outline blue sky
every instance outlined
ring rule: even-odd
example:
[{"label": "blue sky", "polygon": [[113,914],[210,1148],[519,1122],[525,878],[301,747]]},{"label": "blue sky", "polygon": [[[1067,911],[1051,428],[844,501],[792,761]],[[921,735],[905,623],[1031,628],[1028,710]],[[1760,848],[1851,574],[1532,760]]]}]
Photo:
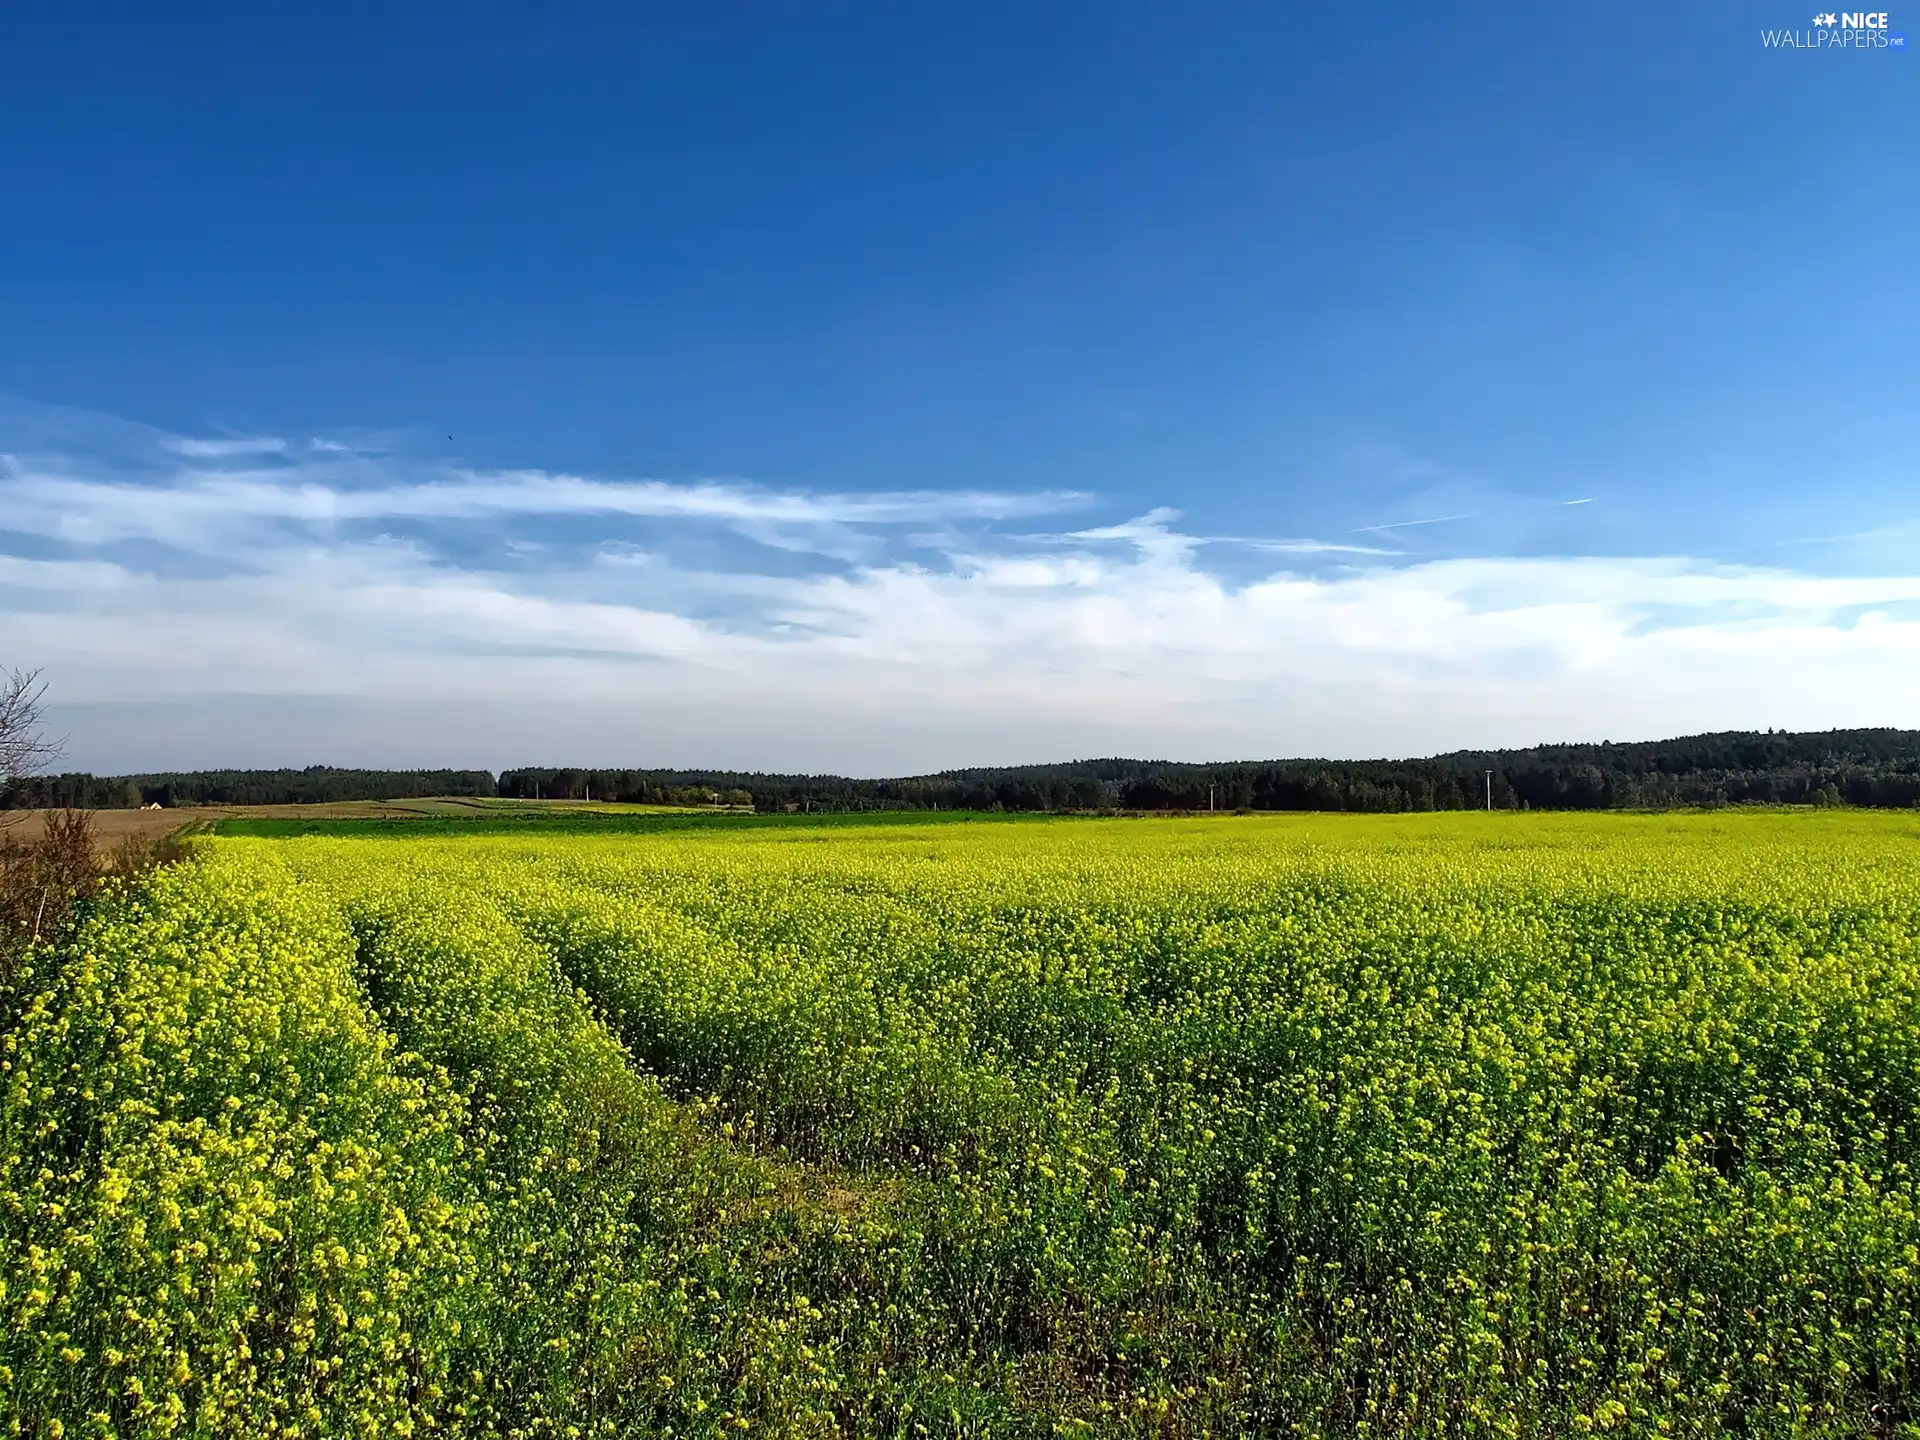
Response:
[{"label": "blue sky", "polygon": [[1810,27],[1784,0],[1676,7],[879,5],[249,7],[13,6],[0,32],[0,662],[46,667],[74,763],[105,769],[216,763],[671,763],[885,771],[1117,752],[1178,756],[1380,754],[1733,727],[1913,723],[1920,712],[1920,174],[1920,58],[1891,50],[1767,50],[1762,29]]}]

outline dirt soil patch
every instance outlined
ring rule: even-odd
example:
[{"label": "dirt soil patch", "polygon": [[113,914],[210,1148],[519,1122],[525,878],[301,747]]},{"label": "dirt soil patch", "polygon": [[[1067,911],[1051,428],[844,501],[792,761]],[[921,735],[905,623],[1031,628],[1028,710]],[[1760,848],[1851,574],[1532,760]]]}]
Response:
[{"label": "dirt soil patch", "polygon": [[[361,801],[302,805],[240,805],[185,807],[168,809],[105,809],[89,811],[95,836],[101,845],[112,845],[126,837],[149,839],[185,829],[199,829],[217,820],[246,816],[300,819],[405,818],[444,812],[447,802],[371,802]],[[0,837],[25,842],[35,841],[41,833],[48,810],[10,811],[0,817]]]}]

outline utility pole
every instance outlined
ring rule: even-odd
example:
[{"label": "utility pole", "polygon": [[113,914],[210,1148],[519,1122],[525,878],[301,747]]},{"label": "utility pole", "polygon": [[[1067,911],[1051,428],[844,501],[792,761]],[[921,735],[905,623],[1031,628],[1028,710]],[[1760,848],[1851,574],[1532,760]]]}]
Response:
[{"label": "utility pole", "polygon": [[1209,812],[1215,811],[1215,785],[1210,782],[1209,789]]},{"label": "utility pole", "polygon": [[1485,770],[1486,782],[1486,809],[1490,814],[1491,808],[1491,781],[1492,769]]}]

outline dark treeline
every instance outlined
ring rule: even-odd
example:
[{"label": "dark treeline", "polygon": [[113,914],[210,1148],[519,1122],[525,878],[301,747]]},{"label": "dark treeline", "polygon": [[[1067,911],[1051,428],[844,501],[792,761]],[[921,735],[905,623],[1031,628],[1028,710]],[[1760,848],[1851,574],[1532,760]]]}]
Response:
[{"label": "dark treeline", "polygon": [[502,796],[678,803],[750,800],[760,810],[962,809],[1015,811],[1217,809],[1361,811],[1378,812],[1480,808],[1490,797],[1494,808],[1597,809],[1765,803],[1907,807],[1920,804],[1920,731],[1873,729],[1804,734],[1733,732],[1640,743],[1552,745],[1520,750],[1456,753],[1418,760],[1333,761],[1312,759],[1195,764],[1113,759],[1015,767],[956,770],[927,776],[874,780],[716,771],[523,769],[504,772],[497,783]]},{"label": "dark treeline", "polygon": [[[613,770],[557,768],[530,768],[501,772],[495,790],[500,797],[518,799],[585,800],[648,804],[681,805],[725,804],[766,808],[785,782],[805,785],[805,777],[724,772],[635,769]],[[829,777],[822,783],[844,787],[869,783]]]},{"label": "dark treeline", "polygon": [[1048,811],[1119,808],[1121,784],[1135,771],[1164,768],[1139,761],[1099,760],[998,769],[963,770],[925,776],[871,780],[828,775],[797,775],[731,771],[528,769],[504,771],[497,782],[499,795],[518,798],[586,799],[648,803],[750,803],[758,810],[842,811],[920,809]]},{"label": "dark treeline", "polygon": [[3,796],[7,808],[133,808],[154,802],[169,808],[192,805],[325,803],[331,801],[420,798],[430,796],[492,796],[495,792],[495,779],[489,772],[444,770],[382,771],[316,766],[298,770],[236,770],[108,776],[74,773],[27,778],[15,782]]},{"label": "dark treeline", "polygon": [[447,795],[751,806],[762,811],[836,811],[917,809],[1030,811],[1251,809],[1390,812],[1480,808],[1489,798],[1500,809],[1602,809],[1761,803],[1908,807],[1920,805],[1920,731],[1874,729],[1815,733],[1731,732],[1649,742],[1551,745],[1521,750],[1461,752],[1416,760],[1333,761],[1312,759],[1196,764],[1116,759],[951,771],[916,777],[877,779],[690,770],[529,768],[505,771],[497,778],[478,771],[368,771],[317,767],[296,771],[232,771],[110,777],[63,775],[20,782],[3,799],[11,807],[302,803]]}]

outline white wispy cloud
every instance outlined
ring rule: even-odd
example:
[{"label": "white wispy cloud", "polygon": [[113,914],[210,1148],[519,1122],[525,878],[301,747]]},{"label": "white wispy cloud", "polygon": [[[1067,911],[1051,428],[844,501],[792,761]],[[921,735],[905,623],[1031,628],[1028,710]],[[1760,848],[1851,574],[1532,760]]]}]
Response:
[{"label": "white wispy cloud", "polygon": [[[1169,755],[1421,753],[1461,745],[1660,734],[1731,726],[1897,723],[1920,710],[1920,575],[1837,576],[1668,556],[1415,559],[1352,542],[1189,534],[1170,507],[1094,525],[1010,534],[1004,524],[1087,506],[1073,491],[822,493],[716,481],[601,480],[536,471],[445,470],[427,479],[312,450],[275,470],[240,464],[236,452],[195,455],[174,442],[150,483],[92,470],[85,456],[16,453],[0,478],[6,529],[44,548],[0,553],[1,662],[44,665],[75,716],[76,759],[106,768],[156,763],[304,761],[499,763],[567,753],[601,762],[770,765],[871,772],[1126,749]],[[436,528],[505,517],[538,522],[610,515],[644,523],[639,533],[570,544],[512,538],[454,561],[436,544],[380,532],[400,520]],[[130,542],[178,546],[231,562],[196,573],[155,572],[119,550]],[[1207,565],[1210,546],[1273,557],[1268,572],[1229,581]],[[718,526],[752,547],[681,555],[675,537],[688,527]],[[246,705],[283,696],[270,756]],[[428,716],[412,749],[394,738],[401,715]],[[144,706],[145,729],[113,718]]]},{"label": "white wispy cloud", "polygon": [[460,520],[613,515],[655,519],[705,520],[763,527],[769,537],[782,526],[893,525],[944,520],[995,521],[1049,514],[1084,506],[1091,497],[1073,492],[1006,493],[978,491],[823,494],[772,490],[745,484],[599,481],[535,471],[500,473],[457,472],[431,483],[358,489],[331,484],[309,471],[190,474],[167,486],[96,480],[31,468],[17,459],[7,486],[11,528],[86,543],[140,537],[177,541],[208,533],[207,526],[266,520],[314,525],[405,520]]},{"label": "white wispy cloud", "polygon": [[166,449],[188,458],[222,458],[283,453],[287,448],[287,443],[281,439],[270,437],[197,438],[185,437],[167,437],[161,442]]},{"label": "white wispy cloud", "polygon": [[1383,547],[1358,545],[1309,539],[1269,539],[1212,536],[1204,537],[1202,544],[1233,545],[1270,553],[1307,555],[1318,554],[1348,554],[1378,556],[1387,556],[1400,553]]},{"label": "white wispy cloud", "polygon": [[1356,527],[1356,533],[1380,532],[1454,522],[1474,518],[1469,512]]}]

